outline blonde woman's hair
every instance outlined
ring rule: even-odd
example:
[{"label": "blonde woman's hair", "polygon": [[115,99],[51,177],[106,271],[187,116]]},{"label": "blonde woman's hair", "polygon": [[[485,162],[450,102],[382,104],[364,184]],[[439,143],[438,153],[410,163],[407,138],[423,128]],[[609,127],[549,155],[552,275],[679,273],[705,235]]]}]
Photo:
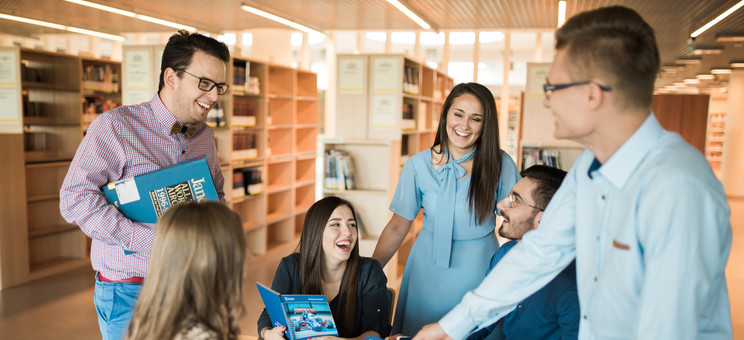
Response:
[{"label": "blonde woman's hair", "polygon": [[172,339],[181,331],[200,324],[218,335],[220,339],[234,339],[239,333],[238,320],[244,309],[242,302],[242,283],[246,246],[240,217],[223,204],[216,202],[195,203],[191,202],[172,207],[159,219],[147,274],[128,331],[127,339]]}]

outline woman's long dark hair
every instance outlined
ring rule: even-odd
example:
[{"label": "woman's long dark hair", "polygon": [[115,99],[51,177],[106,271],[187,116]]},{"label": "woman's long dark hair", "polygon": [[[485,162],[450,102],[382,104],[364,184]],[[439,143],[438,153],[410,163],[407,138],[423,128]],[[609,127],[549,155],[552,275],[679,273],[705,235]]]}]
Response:
[{"label": "woman's long dark hair", "polygon": [[474,156],[468,198],[471,213],[473,213],[477,224],[483,223],[493,211],[495,196],[500,177],[502,166],[502,153],[500,147],[497,111],[494,98],[489,89],[479,83],[461,83],[454,87],[444,102],[440,116],[437,133],[432,149],[436,150],[435,146],[440,145],[438,154],[449,155],[448,146],[450,142],[447,133],[447,114],[455,99],[460,96],[467,93],[474,95],[481,103],[483,110],[483,121],[480,136],[475,143],[476,150]]},{"label": "woman's long dark hair", "polygon": [[[322,248],[323,233],[327,223],[335,209],[340,206],[345,205],[351,210],[352,216],[356,216],[354,209],[350,202],[335,196],[331,196],[319,200],[310,207],[305,218],[300,240],[300,274],[302,294],[323,294],[322,289],[324,266],[325,259]],[[343,279],[344,283],[339,292],[340,304],[344,306],[345,312],[338,327],[340,337],[355,337],[360,334],[352,334],[356,321],[357,290],[359,266],[360,259],[357,239],[346,265]]]}]

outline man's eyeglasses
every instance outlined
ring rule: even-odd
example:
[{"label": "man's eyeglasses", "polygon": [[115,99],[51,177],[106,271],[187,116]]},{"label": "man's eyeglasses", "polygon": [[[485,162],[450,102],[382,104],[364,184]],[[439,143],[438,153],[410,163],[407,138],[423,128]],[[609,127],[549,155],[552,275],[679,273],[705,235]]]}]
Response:
[{"label": "man's eyeglasses", "polygon": [[[546,83],[542,86],[546,97],[549,99],[552,92],[571,87],[575,86],[584,85],[592,83],[592,81],[585,81],[568,83],[558,84],[550,84],[546,79]],[[612,91],[611,87],[603,85],[596,83],[602,91]]]},{"label": "man's eyeglasses", "polygon": [[198,88],[203,91],[208,92],[212,90],[213,88],[217,87],[217,94],[221,95],[225,94],[229,88],[229,85],[225,83],[217,83],[210,79],[209,78],[199,77],[193,74],[192,74],[185,70],[181,70],[181,71],[194,77],[199,80]]},{"label": "man's eyeglasses", "polygon": [[512,192],[509,192],[508,197],[508,208],[512,208],[514,203],[515,203],[529,207],[536,209],[540,211],[544,211],[545,210],[536,206],[527,204],[523,202],[521,202],[514,196]]}]

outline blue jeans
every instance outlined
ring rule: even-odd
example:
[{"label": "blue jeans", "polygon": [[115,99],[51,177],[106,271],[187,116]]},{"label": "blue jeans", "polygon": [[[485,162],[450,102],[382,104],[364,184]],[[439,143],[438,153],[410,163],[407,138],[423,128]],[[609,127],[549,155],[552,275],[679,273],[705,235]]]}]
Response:
[{"label": "blue jeans", "polygon": [[133,314],[139,292],[142,288],[142,284],[130,283],[118,283],[104,282],[99,280],[96,273],[96,281],[94,293],[94,303],[98,316],[99,327],[102,335],[102,340],[119,340],[123,338],[127,331],[128,326]]}]

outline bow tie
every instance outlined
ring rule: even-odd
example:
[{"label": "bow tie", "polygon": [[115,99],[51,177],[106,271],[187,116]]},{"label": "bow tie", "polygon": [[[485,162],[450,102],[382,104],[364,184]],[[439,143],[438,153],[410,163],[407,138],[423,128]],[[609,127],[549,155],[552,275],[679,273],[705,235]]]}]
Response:
[{"label": "bow tie", "polygon": [[182,125],[177,121],[175,122],[174,122],[170,130],[170,134],[183,133],[184,133],[189,137],[191,138],[196,134],[197,130],[197,125],[188,126],[184,126]]}]

